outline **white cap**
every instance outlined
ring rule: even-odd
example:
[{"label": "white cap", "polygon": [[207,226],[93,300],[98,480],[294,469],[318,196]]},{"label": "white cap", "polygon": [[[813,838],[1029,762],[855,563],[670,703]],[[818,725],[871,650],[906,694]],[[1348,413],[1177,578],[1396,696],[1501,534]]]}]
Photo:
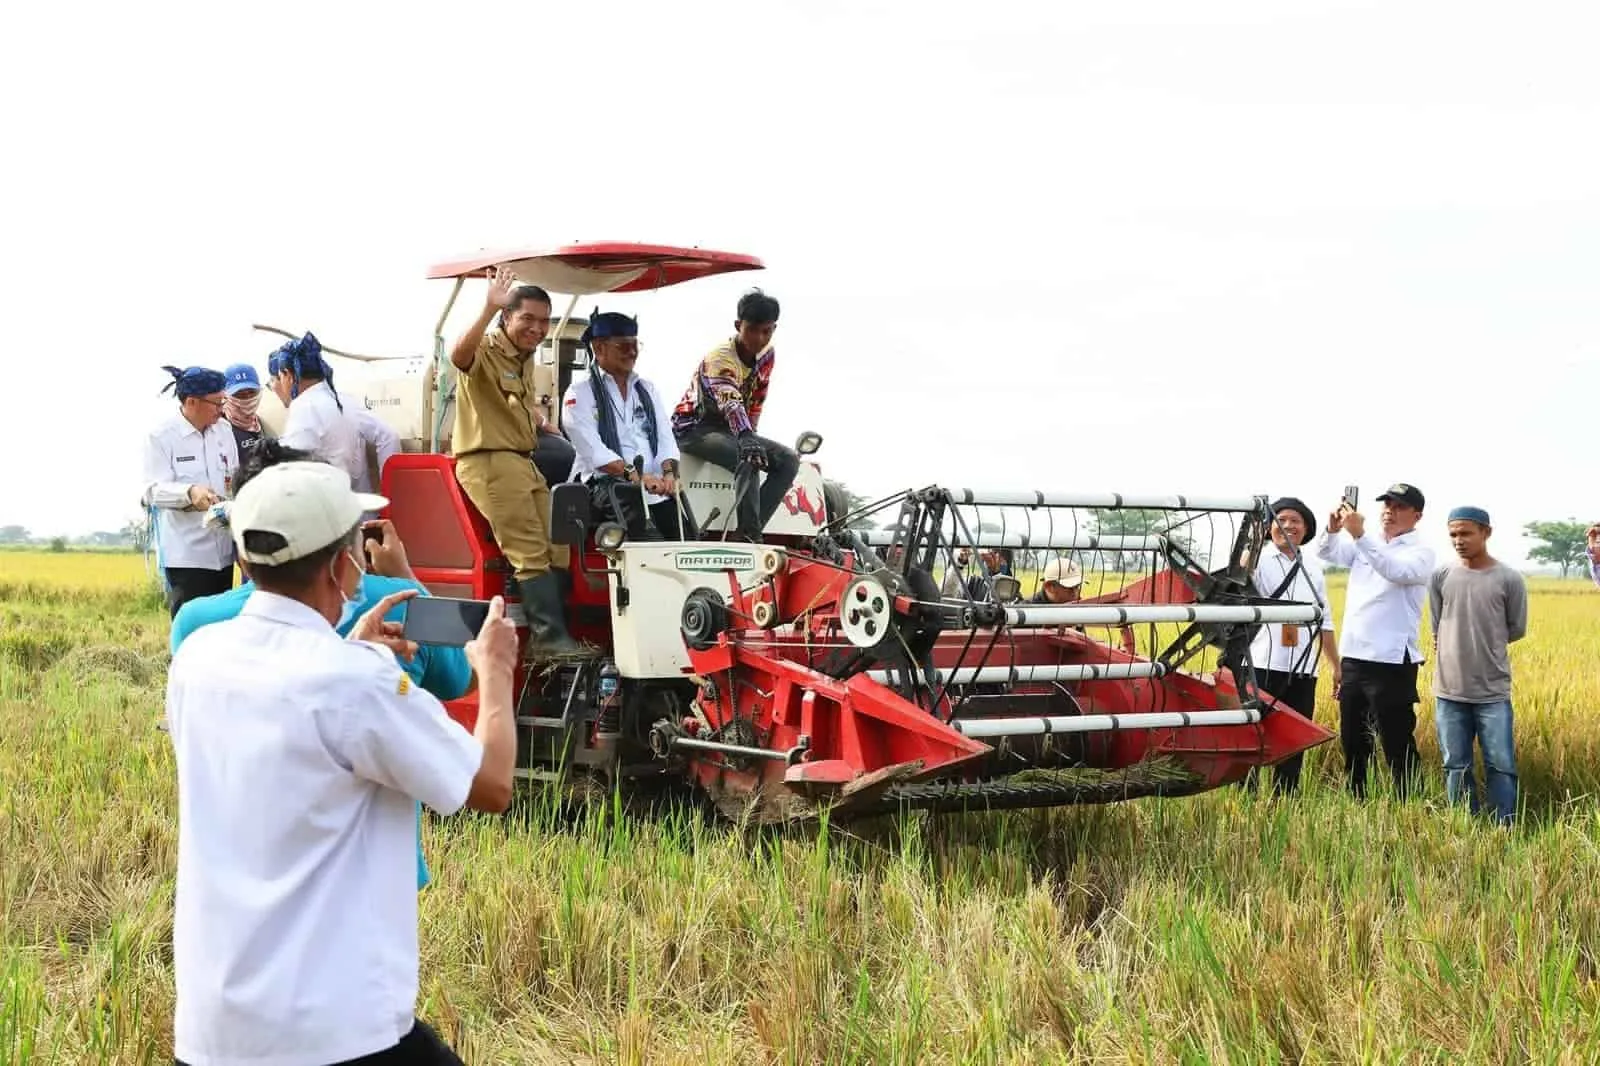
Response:
[{"label": "white cap", "polygon": [[[278,565],[302,558],[341,540],[355,528],[364,512],[380,510],[390,502],[383,496],[353,492],[348,473],[336,467],[319,461],[296,461],[270,466],[249,480],[228,508],[228,523],[240,556],[247,561],[267,565]],[[288,543],[276,552],[250,552],[243,543],[246,532],[275,532]]]},{"label": "white cap", "polygon": [[1058,557],[1050,561],[1043,569],[1041,577],[1041,583],[1054,582],[1068,588],[1080,586],[1083,579],[1081,569],[1075,561]]}]

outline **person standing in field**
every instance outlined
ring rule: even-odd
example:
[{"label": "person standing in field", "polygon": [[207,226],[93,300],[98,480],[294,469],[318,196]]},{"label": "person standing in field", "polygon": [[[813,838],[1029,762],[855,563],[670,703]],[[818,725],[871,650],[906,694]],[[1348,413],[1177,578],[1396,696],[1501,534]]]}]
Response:
[{"label": "person standing in field", "polygon": [[1595,523],[1590,525],[1586,531],[1586,551],[1590,568],[1591,578],[1597,586],[1600,586],[1600,523]]},{"label": "person standing in field", "polygon": [[264,469],[245,485],[227,510],[230,534],[255,588],[237,616],[205,626],[189,636],[171,660],[166,698],[166,723],[177,767],[178,855],[172,943],[175,984],[174,1052],[178,1066],[235,1066],[239,1064],[462,1063],[415,1011],[418,991],[418,895],[410,877],[415,851],[415,801],[448,815],[462,809],[503,812],[512,798],[516,747],[513,702],[517,633],[496,596],[477,638],[464,648],[479,680],[479,712],[474,733],[460,728],[433,695],[417,687],[395,659],[414,649],[383,616],[415,590],[385,596],[343,639],[335,627],[351,617],[361,583],[360,515],[389,501],[354,493],[347,473],[324,462],[286,462]]},{"label": "person standing in field", "polygon": [[[363,522],[364,528],[376,527],[382,535],[377,540],[362,540],[369,568],[364,566],[355,606],[335,627],[340,636],[348,636],[360,616],[392,594],[410,589],[420,596],[430,595],[411,570],[405,548],[391,521]],[[461,647],[419,646],[409,659],[402,659],[402,667],[415,683],[444,702],[465,696],[473,686],[472,668]],[[202,627],[238,616],[248,602],[256,586],[247,579],[244,584],[219,594],[190,600],[177,611],[172,620],[169,638],[169,651],[174,656],[190,635]],[[270,437],[264,438],[246,455],[236,480],[235,491],[242,490],[259,472],[280,463],[315,460],[310,454],[293,449]],[[420,892],[432,879],[422,847],[421,801],[417,802],[417,884]],[[383,619],[403,624],[405,607],[397,602]],[[220,524],[227,525],[226,512],[222,513]]]},{"label": "person standing in field", "polygon": [[1515,819],[1518,783],[1514,747],[1509,645],[1525,637],[1529,604],[1523,575],[1489,555],[1487,543],[1493,530],[1486,510],[1465,505],[1450,511],[1447,530],[1460,563],[1438,568],[1429,581],[1429,596],[1436,652],[1434,676],[1435,719],[1446,778],[1447,799],[1453,804],[1466,797],[1474,814],[1480,809],[1473,765],[1475,739],[1481,748],[1485,769],[1485,792],[1496,817],[1504,825]]},{"label": "person standing in field", "polygon": [[286,445],[308,452],[345,472],[355,487],[368,479],[367,455],[359,424],[353,414],[347,412],[333,385],[333,371],[323,358],[320,342],[312,333],[285,343],[269,357],[268,369],[274,392],[288,410],[281,439]]},{"label": "person standing in field", "polygon": [[224,374],[201,366],[182,370],[170,366],[162,368],[174,379],[162,391],[172,388],[179,402],[179,412],[147,436],[143,454],[141,503],[154,511],[159,557],[166,585],[169,612],[173,615],[189,600],[226,591],[233,585],[234,549],[226,534],[204,526],[205,512],[229,496],[233,477],[240,465],[239,447],[228,425],[222,422],[225,399]]},{"label": "person standing in field", "polygon": [[1322,562],[1349,568],[1344,618],[1341,634],[1340,732],[1349,790],[1358,798],[1365,798],[1374,732],[1380,738],[1398,798],[1408,797],[1421,762],[1415,739],[1418,670],[1424,659],[1420,645],[1420,628],[1427,583],[1435,567],[1436,555],[1415,533],[1426,499],[1416,486],[1397,482],[1376,498],[1381,504],[1381,539],[1365,529],[1365,517],[1345,501],[1332,513],[1316,554]]},{"label": "person standing in field", "polygon": [[[1262,623],[1249,648],[1258,686],[1274,703],[1279,700],[1308,719],[1314,719],[1320,654],[1332,672],[1335,699],[1339,696],[1342,670],[1324,571],[1318,560],[1300,548],[1317,535],[1316,522],[1310,508],[1297,497],[1282,497],[1269,505],[1275,519],[1270,528],[1271,542],[1264,545],[1252,579],[1258,594],[1269,599],[1316,604],[1325,612],[1317,630],[1307,623]],[[1298,753],[1273,767],[1274,791],[1284,796],[1298,793],[1304,753]],[[1257,778],[1253,770],[1249,779],[1253,784]]]},{"label": "person standing in field", "polygon": [[231,427],[242,461],[246,458],[251,447],[268,434],[258,415],[261,385],[254,367],[246,363],[232,364],[224,370],[225,385],[223,413]]}]

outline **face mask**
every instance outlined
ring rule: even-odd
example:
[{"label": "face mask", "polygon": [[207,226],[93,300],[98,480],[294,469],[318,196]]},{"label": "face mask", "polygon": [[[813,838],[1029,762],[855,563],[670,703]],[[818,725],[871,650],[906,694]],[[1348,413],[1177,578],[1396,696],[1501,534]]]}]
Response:
[{"label": "face mask", "polygon": [[[356,621],[359,613],[359,603],[345,595],[338,579],[334,564],[330,564],[330,575],[334,577],[335,586],[340,596],[342,605],[339,619],[335,626],[336,630],[343,632]],[[362,569],[357,562],[358,573]],[[345,554],[350,554],[347,548]],[[352,554],[352,561],[355,561]]]}]

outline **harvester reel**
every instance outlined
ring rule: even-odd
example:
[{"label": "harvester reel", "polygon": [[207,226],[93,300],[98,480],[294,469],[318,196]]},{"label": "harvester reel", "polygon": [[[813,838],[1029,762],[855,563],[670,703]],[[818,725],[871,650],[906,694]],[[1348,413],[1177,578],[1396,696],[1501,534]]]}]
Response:
[{"label": "harvester reel", "polygon": [[883,643],[893,631],[894,615],[893,596],[876,576],[864,575],[856,578],[847,585],[841,597],[839,608],[841,629],[848,640],[858,648],[871,650]]}]

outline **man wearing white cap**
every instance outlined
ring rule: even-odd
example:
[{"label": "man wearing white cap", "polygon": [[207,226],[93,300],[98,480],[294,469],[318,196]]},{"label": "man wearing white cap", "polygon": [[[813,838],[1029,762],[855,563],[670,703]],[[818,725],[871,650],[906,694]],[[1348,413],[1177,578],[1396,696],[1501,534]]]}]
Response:
[{"label": "man wearing white cap", "polygon": [[[1078,602],[1082,597],[1083,572],[1076,561],[1059,556],[1050,561],[1042,570],[1038,589],[1030,601],[1035,604],[1062,604]],[[1136,647],[1131,627],[1121,626],[1120,633],[1123,649],[1132,655]],[[1082,626],[1071,626],[1074,630],[1082,631]]]},{"label": "man wearing white cap", "polygon": [[364,1062],[462,1062],[414,1012],[418,985],[415,800],[447,815],[463,808],[500,812],[510,803],[516,749],[511,700],[517,638],[498,597],[478,638],[464,648],[480,680],[480,712],[472,735],[449,719],[438,699],[413,684],[394,657],[415,651],[382,616],[416,590],[393,593],[361,618],[346,640],[334,628],[352,608],[361,583],[359,525],[363,509],[381,509],[388,501],[354,492],[346,472],[322,462],[288,462],[265,469],[241,489],[229,508],[229,531],[255,590],[238,615],[193,632],[172,658],[165,709],[178,776],[179,844],[173,943],[176,986],[175,1057],[182,1066],[272,1062],[275,1066],[315,1066],[360,1058]]}]

